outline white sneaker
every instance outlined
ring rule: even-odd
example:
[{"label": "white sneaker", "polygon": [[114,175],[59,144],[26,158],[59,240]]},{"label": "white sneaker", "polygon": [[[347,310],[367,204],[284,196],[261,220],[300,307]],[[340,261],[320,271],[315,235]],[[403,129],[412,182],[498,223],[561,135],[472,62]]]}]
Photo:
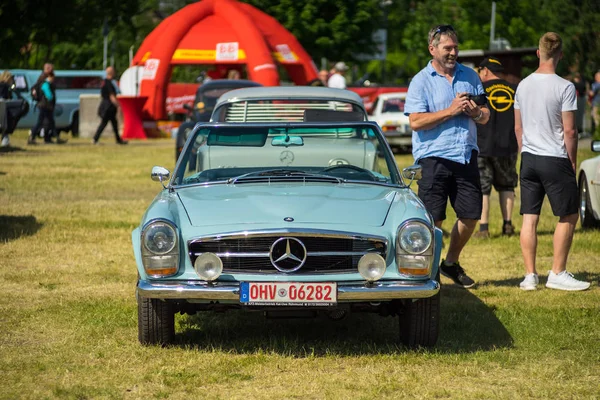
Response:
[{"label": "white sneaker", "polygon": [[538,275],[534,273],[526,274],[524,279],[520,284],[520,288],[525,291],[537,290],[537,284],[538,286],[539,280]]},{"label": "white sneaker", "polygon": [[2,137],[1,143],[1,147],[6,147],[10,146],[10,140],[8,135],[6,135]]},{"label": "white sneaker", "polygon": [[589,282],[580,281],[574,278],[573,275],[565,270],[558,274],[551,271],[549,273],[546,285],[547,288],[569,291],[579,291],[588,289],[590,286]]}]

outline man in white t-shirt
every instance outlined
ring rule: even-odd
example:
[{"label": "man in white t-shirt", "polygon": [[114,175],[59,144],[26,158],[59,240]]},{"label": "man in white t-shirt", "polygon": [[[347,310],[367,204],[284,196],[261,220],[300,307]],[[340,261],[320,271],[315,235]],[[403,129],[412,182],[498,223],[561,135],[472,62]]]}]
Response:
[{"label": "man in white t-shirt", "polygon": [[334,69],[333,67],[334,72],[329,78],[327,82],[327,86],[331,88],[346,89],[346,80],[344,76],[345,72],[348,70],[348,66],[342,61],[335,64]]},{"label": "man in white t-shirt", "polygon": [[553,32],[548,32],[541,37],[537,54],[539,61],[539,68],[519,84],[515,97],[515,132],[521,153],[520,183],[521,187],[521,212],[523,219],[520,240],[526,272],[525,279],[519,284],[522,290],[535,290],[539,282],[536,270],[537,228],[542,205],[545,195],[547,195],[553,212],[559,219],[554,234],[554,250],[552,268],[548,276],[546,287],[554,289],[573,291],[588,289],[591,283],[576,280],[565,268],[578,216],[578,190],[575,173],[578,137],[575,114],[577,107],[576,89],[572,83],[556,75],[555,70],[562,56],[562,40],[559,35]]}]

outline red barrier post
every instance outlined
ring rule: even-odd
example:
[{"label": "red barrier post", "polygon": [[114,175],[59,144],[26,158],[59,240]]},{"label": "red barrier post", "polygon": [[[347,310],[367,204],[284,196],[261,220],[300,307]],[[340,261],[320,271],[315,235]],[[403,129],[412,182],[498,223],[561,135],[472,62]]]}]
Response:
[{"label": "red barrier post", "polygon": [[143,126],[142,110],[148,98],[147,96],[132,96],[118,95],[117,97],[123,113],[124,122],[122,138],[125,139],[147,139]]}]

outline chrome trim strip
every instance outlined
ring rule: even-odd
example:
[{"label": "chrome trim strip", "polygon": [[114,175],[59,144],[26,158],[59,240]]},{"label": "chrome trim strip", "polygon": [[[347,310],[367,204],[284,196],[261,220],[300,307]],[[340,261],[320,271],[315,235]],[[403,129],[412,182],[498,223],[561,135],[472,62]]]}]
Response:
[{"label": "chrome trim strip", "polygon": [[373,251],[366,251],[364,252],[309,252],[308,251],[307,256],[313,256],[317,257],[320,256],[362,256],[366,254],[371,252],[373,253],[380,254],[381,256],[381,252]]},{"label": "chrome trim strip", "polygon": [[[307,256],[312,256],[316,257],[325,256],[362,256],[366,254],[371,253],[381,254],[381,252],[375,251],[368,251],[364,252],[307,252]],[[227,253],[216,253],[217,256],[223,258],[236,258],[264,257],[268,258],[270,253],[235,253],[229,252]],[[191,255],[198,257],[204,253],[192,252]]]},{"label": "chrome trim strip", "polygon": [[[370,285],[360,282],[350,284],[338,283],[338,302],[367,301],[382,301],[400,299],[428,298],[438,293],[440,289],[440,283],[434,280],[420,281],[398,281],[377,282]],[[138,296],[146,298],[169,299],[194,299],[219,301],[220,300],[239,301],[239,282],[219,282],[213,283],[186,281],[188,282],[174,281],[155,282],[143,281],[138,281],[136,292]]]},{"label": "chrome trim strip", "polygon": [[203,236],[188,240],[188,247],[193,244],[214,241],[219,241],[225,239],[235,239],[251,237],[289,236],[302,237],[318,237],[337,238],[357,240],[364,240],[382,242],[386,245],[386,252],[390,244],[386,237],[374,235],[365,235],[356,233],[340,231],[319,230],[307,229],[265,229],[267,230],[245,231],[239,231],[223,233],[217,235]]},{"label": "chrome trim strip", "polygon": [[[221,258],[225,258],[234,257],[241,258],[260,257],[264,257],[268,258],[269,257],[269,253],[268,252],[262,253],[235,253],[229,252],[227,253],[216,253],[217,256]],[[189,253],[194,256],[199,256],[204,253]]]}]

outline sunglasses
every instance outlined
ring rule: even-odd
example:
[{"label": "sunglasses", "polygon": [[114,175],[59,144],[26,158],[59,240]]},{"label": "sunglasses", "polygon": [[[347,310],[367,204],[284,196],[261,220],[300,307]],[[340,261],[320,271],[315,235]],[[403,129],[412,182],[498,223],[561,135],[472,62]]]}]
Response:
[{"label": "sunglasses", "polygon": [[443,34],[447,32],[451,32],[455,33],[456,32],[452,26],[450,25],[440,25],[435,28],[435,29],[431,35],[430,42],[431,43],[436,36],[439,35]]},{"label": "sunglasses", "polygon": [[440,25],[435,29],[434,33],[434,37],[437,34],[441,34],[450,31],[455,32],[454,28],[450,25]]}]

